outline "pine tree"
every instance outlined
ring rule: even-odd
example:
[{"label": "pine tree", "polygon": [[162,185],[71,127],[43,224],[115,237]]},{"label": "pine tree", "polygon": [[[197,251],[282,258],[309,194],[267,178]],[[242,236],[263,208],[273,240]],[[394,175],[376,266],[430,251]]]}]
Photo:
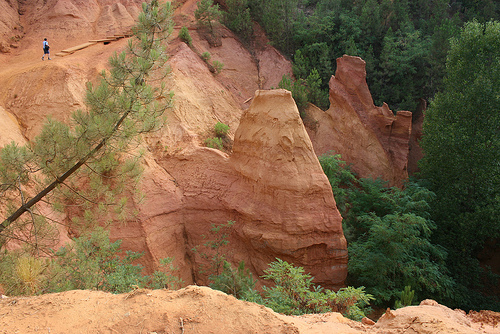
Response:
[{"label": "pine tree", "polygon": [[40,203],[52,203],[55,209],[70,211],[72,216],[77,216],[83,225],[102,223],[110,219],[112,208],[119,214],[126,205],[125,185],[139,175],[137,157],[128,158],[121,153],[125,153],[132,157],[141,134],[160,128],[164,111],[169,107],[172,94],[167,92],[162,81],[169,71],[165,64],[167,59],[164,44],[172,29],[171,8],[170,2],[160,6],[156,0],[143,4],[143,11],[139,16],[137,25],[133,29],[134,36],[129,42],[125,51],[110,58],[111,71],[102,71],[100,84],[95,87],[88,83],[86,95],[86,110],[78,110],[72,116],[70,126],[49,118],[39,135],[29,144],[22,146],[12,143],[0,150],[0,197],[7,206],[8,212],[0,226],[0,247],[13,237],[35,248],[40,248],[45,237],[54,237],[54,233],[40,209]]}]

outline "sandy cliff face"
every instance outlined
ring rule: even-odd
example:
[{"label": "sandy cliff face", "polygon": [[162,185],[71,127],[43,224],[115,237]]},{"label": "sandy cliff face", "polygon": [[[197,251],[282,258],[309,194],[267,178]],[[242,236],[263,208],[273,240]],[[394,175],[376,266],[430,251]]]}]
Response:
[{"label": "sandy cliff face", "polygon": [[41,41],[45,37],[54,42],[51,47],[61,46],[68,42],[77,43],[96,37],[103,37],[123,32],[127,30],[133,25],[141,7],[142,0],[123,0],[119,1],[105,0],[22,0],[18,1],[0,0],[0,38],[5,44],[3,52],[13,51],[11,46],[13,42],[15,48],[25,49],[28,44],[36,44],[41,51]]},{"label": "sandy cliff face", "polygon": [[[168,122],[161,131],[146,138],[147,155],[144,178],[140,186],[147,199],[138,205],[139,219],[124,226],[114,226],[112,238],[123,239],[124,248],[145,252],[143,263],[148,270],[153,270],[161,257],[173,256],[185,282],[203,281],[197,270],[203,259],[191,251],[192,247],[203,243],[202,234],[207,234],[212,224],[220,224],[232,219],[237,222],[230,237],[230,258],[236,262],[244,259],[254,273],[262,274],[268,263],[279,257],[305,267],[325,286],[341,286],[346,274],[346,243],[341,230],[341,219],[327,181],[317,160],[290,93],[283,91],[268,92],[260,91],[247,111],[255,91],[277,85],[282,75],[291,71],[291,66],[277,51],[262,41],[250,54],[226,28],[220,27],[222,45],[212,48],[197,32],[192,14],[196,1],[188,1],[176,11],[175,20],[190,28],[194,49],[176,39],[180,24],[176,28],[169,46],[171,73],[166,83],[175,93],[174,107],[168,112]],[[66,41],[65,48],[81,42],[77,37],[69,44],[72,34],[65,35],[67,28],[82,35],[94,28],[110,4],[105,1],[48,1],[24,5],[24,20],[31,23],[22,42],[24,47],[2,56],[0,63],[5,64],[0,72],[0,104],[12,121],[7,125],[10,130],[1,133],[2,141],[32,139],[39,131],[46,115],[66,122],[73,110],[84,107],[84,86],[87,81],[95,81],[98,72],[106,67],[106,61],[111,54],[122,49],[127,41],[123,40],[107,45],[98,44],[71,55],[42,62],[39,58],[38,47],[26,42],[39,35],[33,32],[40,24],[35,15],[50,16],[52,22],[44,28],[60,38],[56,43],[52,43],[51,54],[61,49],[58,45]],[[216,150],[203,148],[203,142],[218,121],[230,125],[230,137],[234,139],[234,151],[231,156]],[[209,51],[213,59],[224,62],[221,74],[214,75],[198,55]],[[133,7],[135,2],[122,1],[120,6]],[[114,26],[114,20],[108,17],[105,23]]]},{"label": "sandy cliff face", "polygon": [[18,3],[13,1],[0,0],[0,12],[2,13],[0,16],[0,53],[9,51],[11,42],[13,42],[10,37],[15,38],[16,32],[19,34],[21,28],[18,10]]},{"label": "sandy cliff face", "polygon": [[[181,153],[158,162],[175,179],[176,191],[182,192],[182,202],[180,212],[185,229],[186,249],[205,243],[200,234],[207,234],[211,224],[219,224],[231,220],[237,222],[231,235],[228,250],[235,262],[243,260],[260,276],[268,264],[277,257],[304,267],[324,286],[340,286],[346,275],[347,254],[346,243],[342,231],[340,214],[336,208],[331,189],[315,155],[290,92],[282,90],[271,91],[258,91],[251,106],[243,115],[235,136],[232,156],[228,156],[216,150],[199,148]],[[204,260],[192,253],[191,260],[199,263]]]},{"label": "sandy cliff face", "polygon": [[315,150],[318,155],[332,151],[342,155],[342,159],[352,164],[352,169],[362,177],[379,177],[390,182],[390,184],[399,186],[407,178],[408,148],[411,131],[411,112],[399,111],[395,116],[385,103],[380,107],[375,106],[366,82],[365,62],[360,57],[344,56],[337,59],[337,71],[330,81],[330,108],[325,112],[313,107],[309,109],[309,113],[316,122],[316,127],[309,131]]},{"label": "sandy cliff face", "polygon": [[499,313],[487,311],[465,313],[459,310],[452,310],[431,300],[424,300],[420,306],[407,307],[396,310],[388,310],[376,324],[363,323],[350,320],[337,313],[311,314],[300,316],[287,316],[276,313],[264,306],[239,300],[233,297],[207,287],[189,286],[179,291],[138,289],[126,294],[112,294],[99,291],[84,291],[80,290],[23,298],[0,298],[0,325],[4,333],[22,333],[27,334],[44,332],[57,333],[131,333],[220,333],[235,334],[250,333],[287,334],[356,334],[445,333],[490,334],[498,333]]}]

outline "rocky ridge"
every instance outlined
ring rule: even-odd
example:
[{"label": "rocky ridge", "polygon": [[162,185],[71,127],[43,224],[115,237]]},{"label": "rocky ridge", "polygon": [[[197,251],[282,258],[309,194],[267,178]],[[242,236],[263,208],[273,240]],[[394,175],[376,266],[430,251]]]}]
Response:
[{"label": "rocky ridge", "polygon": [[360,58],[345,55],[337,60],[337,69],[329,84],[330,90],[330,107],[326,112],[312,106],[308,110],[309,117],[313,119],[314,126],[309,128],[308,132],[318,155],[333,152],[342,155],[342,159],[352,165],[352,169],[361,177],[381,178],[393,186],[401,186],[403,181],[408,177],[409,144],[412,127],[412,113],[408,111],[398,111],[395,115],[385,103],[380,107],[375,106],[366,81],[366,63]]},{"label": "rocky ridge", "polygon": [[500,315],[487,312],[466,314],[462,311],[450,309],[431,300],[424,300],[420,306],[407,307],[396,310],[388,310],[377,323],[367,321],[357,322],[345,318],[338,313],[315,314],[300,316],[287,316],[276,313],[264,306],[238,300],[233,297],[206,287],[190,286],[177,291],[159,290],[135,290],[127,294],[116,295],[97,291],[81,291],[77,290],[26,298],[0,298],[0,333],[22,333],[27,334],[44,332],[57,333],[83,332],[88,333],[146,333],[150,334],[171,333],[216,333],[239,334],[243,333],[294,334],[327,334],[331,333],[346,334],[369,333],[389,334],[410,333],[430,334],[437,333],[486,334],[498,333]]}]

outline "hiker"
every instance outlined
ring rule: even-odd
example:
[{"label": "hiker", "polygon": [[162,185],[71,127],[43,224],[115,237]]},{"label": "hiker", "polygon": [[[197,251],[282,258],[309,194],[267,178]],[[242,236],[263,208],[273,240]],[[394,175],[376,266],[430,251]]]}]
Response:
[{"label": "hiker", "polygon": [[48,57],[48,60],[51,60],[50,55],[49,48],[50,48],[48,43],[47,38],[44,38],[43,45],[44,54],[41,58],[43,62],[44,58],[44,57],[47,53]]}]

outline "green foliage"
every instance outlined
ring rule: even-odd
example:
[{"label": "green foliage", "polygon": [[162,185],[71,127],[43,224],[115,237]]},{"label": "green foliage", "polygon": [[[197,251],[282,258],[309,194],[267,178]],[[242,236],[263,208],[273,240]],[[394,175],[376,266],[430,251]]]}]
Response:
[{"label": "green foliage", "polygon": [[308,95],[307,100],[317,106],[325,110],[329,107],[329,91],[321,89],[322,83],[320,76],[318,71],[314,68],[311,72],[306,78],[306,82],[308,90]]},{"label": "green foliage", "polygon": [[224,14],[224,24],[231,30],[241,37],[244,41],[248,42],[251,38],[253,34],[253,24],[251,18],[250,9],[248,6],[249,0],[227,0],[226,2],[227,10]]},{"label": "green foliage", "polygon": [[405,286],[412,285],[418,298],[432,298],[445,301],[451,296],[455,282],[449,277],[445,262],[447,253],[443,248],[431,242],[431,236],[436,227],[430,217],[430,203],[435,200],[435,195],[424,187],[414,183],[408,183],[403,190],[396,188],[387,188],[382,180],[356,179],[350,171],[345,169],[345,162],[341,161],[338,156],[320,156],[320,162],[331,183],[333,192],[339,209],[344,218],[343,222],[344,232],[348,241],[349,261],[348,284],[356,286],[365,286],[368,292],[374,295],[377,304],[381,306],[392,306]]},{"label": "green foliage", "polygon": [[118,255],[122,252],[120,249],[121,241],[111,242],[109,238],[109,232],[99,227],[90,234],[75,239],[70,243],[53,253],[53,257],[47,260],[37,259],[22,252],[3,253],[0,257],[0,280],[9,295],[19,295],[58,292],[77,289],[87,289],[100,290],[115,293],[124,293],[136,288],[179,288],[183,281],[173,274],[178,269],[172,265],[173,258],[160,259],[160,270],[156,271],[150,276],[142,276],[142,266],[133,264],[137,260],[142,257],[142,253],[126,251],[124,256]]},{"label": "green foliage", "polygon": [[360,320],[364,315],[363,308],[374,298],[369,294],[365,293],[363,287],[359,288],[350,287],[341,289],[337,292],[326,290],[318,286],[313,286],[311,275],[304,273],[303,267],[296,267],[283,260],[278,259],[269,264],[269,268],[264,271],[263,278],[274,282],[274,287],[264,287],[264,304],[279,313],[298,315],[309,313],[339,312],[356,320]]},{"label": "green foliage", "polygon": [[46,280],[46,264],[44,260],[36,258],[24,252],[3,252],[0,256],[0,281],[7,295],[32,295],[40,293]]},{"label": "green foliage", "polygon": [[[461,16],[457,14],[462,10],[450,5],[447,0],[427,1],[388,1],[366,0],[356,1],[328,0],[308,1],[256,0],[249,3],[252,17],[260,23],[275,46],[294,59],[294,74],[296,78],[306,80],[313,69],[317,70],[321,79],[321,90],[327,93],[329,79],[335,73],[336,59],[345,54],[362,57],[367,63],[367,80],[377,105],[387,101],[392,109],[407,108],[414,112],[419,98],[431,98],[439,88],[443,74],[445,57],[448,44],[443,33],[450,37],[453,30],[462,24]],[[326,108],[328,101],[317,104],[322,108]],[[466,8],[470,4],[461,4]]]},{"label": "green foliage", "polygon": [[249,5],[253,18],[259,22],[265,30],[272,42],[276,46],[287,54],[291,54],[293,50],[292,46],[294,30],[293,28],[295,19],[297,18],[299,12],[298,9],[299,0],[289,0],[285,1],[279,0],[253,0]]},{"label": "green foliage", "polygon": [[306,107],[308,102],[310,102],[323,109],[327,109],[329,101],[329,96],[327,91],[321,89],[321,80],[317,70],[313,69],[309,75],[304,79],[293,80],[289,75],[284,75],[278,86],[279,88],[286,89],[292,92],[292,95],[301,114],[303,117],[303,112]]},{"label": "green foliage", "polygon": [[224,249],[229,243],[228,236],[235,222],[229,220],[227,223],[218,225],[212,224],[209,235],[202,235],[203,239],[207,240],[204,244],[193,248],[193,252],[199,255],[204,259],[209,261],[209,266],[203,265],[200,268],[200,274],[207,273],[211,288],[222,291],[228,294],[231,294],[237,298],[251,302],[262,303],[262,298],[255,288],[256,279],[254,280],[249,270],[245,268],[245,264],[242,260],[236,269],[226,260],[226,256]]},{"label": "green foliage", "polygon": [[179,34],[179,38],[183,41],[190,46],[192,46],[192,39],[190,35],[187,27],[185,26],[184,26],[180,29]]},{"label": "green foliage", "polygon": [[[48,118],[39,135],[28,145],[21,147],[13,143],[3,148],[0,154],[0,199],[8,208],[8,214],[2,217],[0,228],[0,247],[11,238],[18,238],[32,247],[31,254],[46,251],[57,237],[57,229],[47,222],[37,207],[41,201],[51,204],[55,210],[71,210],[72,225],[81,231],[90,230],[96,225],[109,223],[111,217],[114,221],[130,219],[134,213],[126,209],[130,193],[139,196],[134,190],[142,171],[138,163],[142,152],[133,155],[125,153],[136,147],[141,134],[157,129],[163,124],[162,115],[170,105],[171,95],[160,82],[169,71],[165,64],[167,59],[164,43],[170,34],[172,25],[170,2],[160,6],[155,2],[144,4],[137,25],[133,28],[134,38],[130,39],[125,51],[110,58],[111,71],[102,73],[101,82],[96,86],[88,83],[86,95],[86,110],[78,110],[71,115],[70,125]],[[34,190],[36,196],[30,197]]]},{"label": "green foliage", "polygon": [[163,288],[175,290],[181,288],[184,281],[173,273],[178,272],[179,268],[173,265],[174,258],[169,257],[165,258],[159,260],[159,270],[156,270],[149,278],[148,284],[147,286],[152,289],[159,289]]},{"label": "green foliage", "polygon": [[411,285],[407,285],[401,293],[400,295],[400,299],[395,301],[395,308],[397,309],[402,307],[411,306],[413,302],[415,291],[411,289]]},{"label": "green foliage", "polygon": [[203,52],[201,55],[201,57],[206,63],[209,59],[210,61],[211,56],[212,55],[208,52]]},{"label": "green foliage", "polygon": [[224,260],[221,273],[218,275],[211,275],[209,279],[213,282],[210,285],[211,288],[230,294],[239,299],[262,304],[262,299],[258,292],[255,289],[256,280],[253,279],[252,275],[248,269],[245,269],[245,265],[244,261],[241,261],[235,270],[230,263]]},{"label": "green foliage", "polygon": [[393,304],[398,296],[401,288],[406,285],[414,286],[420,297],[429,297],[434,296],[448,297],[452,287],[452,280],[447,277],[445,264],[446,252],[441,248],[431,243],[429,239],[431,231],[434,227],[425,219],[414,214],[404,213],[389,214],[379,218],[373,213],[364,215],[358,218],[359,222],[367,231],[358,239],[350,243],[348,248],[350,256],[349,267],[349,283],[355,285],[365,285],[368,291],[374,295],[380,305]]},{"label": "green foliage", "polygon": [[313,286],[311,274],[304,274],[303,267],[295,267],[287,262],[278,259],[270,264],[270,268],[264,271],[263,278],[274,282],[274,288],[263,287],[263,297],[255,288],[255,282],[249,270],[245,268],[245,264],[242,260],[235,270],[227,260],[223,250],[229,243],[228,236],[234,222],[229,220],[226,224],[212,225],[210,232],[210,236],[202,235],[203,239],[208,239],[203,245],[193,248],[194,253],[209,261],[210,265],[208,269],[204,267],[200,268],[200,273],[209,272],[210,287],[232,295],[237,298],[266,305],[277,312],[288,314],[296,314],[334,312],[339,312],[355,320],[361,320],[364,316],[366,307],[373,298],[370,294],[365,293],[363,287],[359,288],[347,287],[336,292],[325,290],[319,286]]},{"label": "green foliage", "polygon": [[221,150],[223,149],[223,142],[222,138],[216,137],[211,137],[206,139],[205,140],[205,145],[210,148]]},{"label": "green foliage", "polygon": [[199,271],[202,273],[208,272],[209,276],[215,277],[221,274],[226,257],[224,253],[224,247],[228,245],[229,241],[228,239],[232,226],[236,223],[233,221],[228,221],[223,224],[212,224],[211,226],[209,235],[202,235],[203,239],[207,240],[201,247],[197,246],[192,249],[193,252],[199,255],[204,259],[209,260],[210,267],[202,266]]},{"label": "green foliage", "polygon": [[[276,0],[256,0],[247,2],[251,15],[265,30],[273,45],[294,60],[294,74],[297,79],[307,79],[313,69],[317,69],[321,79],[321,90],[327,92],[329,79],[335,73],[336,59],[344,54],[361,57],[366,61],[367,81],[376,104],[388,103],[391,109],[416,111],[420,99],[430,99],[441,89],[450,37],[457,36],[459,28],[466,22],[474,18],[483,23],[493,19],[500,20],[500,6],[496,1],[490,0],[458,1],[438,0],[417,0],[413,1],[401,0],[388,1],[370,0],[347,1],[341,0],[294,0],[290,1]],[[328,101],[319,104],[309,100],[322,108],[326,108]]]},{"label": "green foliage", "polygon": [[131,264],[143,254],[127,251],[123,259],[119,256],[121,241],[111,243],[109,239],[109,233],[101,228],[97,228],[94,232],[89,235],[75,239],[73,244],[68,245],[55,252],[56,259],[51,267],[52,276],[50,279],[48,291],[52,292],[79,289],[89,289],[102,290],[117,293],[129,292],[135,286],[144,287],[146,283],[146,279],[141,274],[142,266]]},{"label": "green foliage", "polygon": [[286,89],[292,92],[292,97],[293,97],[301,115],[307,105],[307,89],[305,84],[305,80],[300,79],[300,80],[295,81],[288,75],[283,75],[282,79],[278,86],[279,88]]},{"label": "green foliage", "polygon": [[218,4],[214,4],[213,0],[200,0],[197,4],[197,8],[194,13],[195,18],[200,25],[206,27],[213,33],[214,29],[214,22],[218,22],[222,17],[222,13]]},{"label": "green foliage", "polygon": [[356,176],[350,169],[346,162],[341,160],[341,156],[338,154],[335,155],[333,153],[322,155],[318,158],[323,170],[331,185],[337,206],[340,212],[344,213],[348,212],[349,205],[348,201],[349,195],[357,182]]},{"label": "green foliage", "polygon": [[213,66],[215,70],[215,71],[218,75],[222,70],[224,68],[224,64],[221,62],[217,60],[214,60],[213,62]]},{"label": "green foliage", "polygon": [[[488,279],[488,273],[480,267],[477,257],[488,241],[494,246],[500,239],[500,164],[500,138],[499,134],[500,122],[500,53],[500,22],[492,21],[483,24],[475,21],[466,24],[458,37],[452,40],[446,66],[446,76],[442,93],[437,93],[428,110],[424,122],[424,136],[421,142],[425,155],[421,162],[422,176],[429,182],[429,186],[438,196],[432,204],[434,218],[438,227],[433,239],[445,247],[450,254],[448,267],[460,286],[456,296],[455,306],[470,308],[492,308],[492,304],[481,305],[486,302],[477,296],[491,291],[491,287],[498,285],[498,281]],[[498,300],[496,308],[500,307]]]},{"label": "green foliage", "polygon": [[219,122],[214,126],[214,129],[216,136],[221,138],[227,136],[229,130],[229,126],[223,123]]}]

